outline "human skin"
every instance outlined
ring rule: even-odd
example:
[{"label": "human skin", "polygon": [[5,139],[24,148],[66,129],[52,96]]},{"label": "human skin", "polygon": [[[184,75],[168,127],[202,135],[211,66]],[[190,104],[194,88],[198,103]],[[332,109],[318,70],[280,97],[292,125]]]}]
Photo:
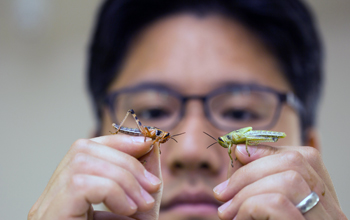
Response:
[{"label": "human skin", "polygon": [[[92,213],[91,203],[103,203],[121,219],[183,219],[187,220],[204,219],[301,219],[346,219],[340,208],[331,180],[320,156],[318,140],[315,129],[309,129],[307,135],[307,144],[312,146],[302,146],[300,134],[299,118],[295,110],[286,105],[283,106],[279,120],[271,130],[286,132],[287,137],[269,145],[249,146],[250,158],[243,145],[238,145],[233,152],[237,158],[232,169],[226,149],[216,145],[206,149],[213,140],[203,134],[203,130],[215,137],[228,133],[214,127],[205,117],[202,104],[197,100],[192,100],[187,103],[185,116],[175,128],[168,132],[172,134],[187,132],[176,138],[178,143],[170,141],[161,145],[162,155],[158,154],[158,144],[149,150],[150,141],[145,142],[141,139],[125,135],[108,135],[113,122],[107,108],[104,109],[102,134],[107,135],[87,140],[81,139],[74,143],[58,167],[45,190],[30,212],[28,219],[93,219],[112,219],[112,214],[101,212]],[[143,30],[134,40],[119,74],[109,87],[110,92],[119,89],[147,82],[157,82],[168,86],[186,95],[204,95],[228,82],[255,83],[284,92],[293,90],[283,75],[276,59],[254,34],[235,21],[216,15],[211,15],[201,18],[187,14],[179,14],[158,21]],[[294,206],[305,198],[313,190],[320,196],[320,202],[303,216]],[[172,202],[177,198],[182,204]],[[123,216],[130,214],[132,218]],[[149,197],[151,193],[154,200]]]}]

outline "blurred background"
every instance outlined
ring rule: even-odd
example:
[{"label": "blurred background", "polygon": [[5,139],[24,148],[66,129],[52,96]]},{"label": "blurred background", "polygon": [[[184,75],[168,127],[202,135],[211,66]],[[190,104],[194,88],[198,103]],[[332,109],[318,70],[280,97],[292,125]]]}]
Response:
[{"label": "blurred background", "polygon": [[[0,144],[0,219],[25,219],[29,210],[41,194],[54,170],[71,145],[76,139],[89,137],[94,127],[93,116],[85,84],[85,73],[87,45],[99,0],[73,0],[0,0]],[[316,15],[327,53],[325,66],[326,78],[325,89],[319,116],[319,128],[323,150],[323,157],[336,189],[342,208],[350,218],[350,159],[349,132],[350,118],[349,84],[350,54],[350,0],[307,0]]]}]

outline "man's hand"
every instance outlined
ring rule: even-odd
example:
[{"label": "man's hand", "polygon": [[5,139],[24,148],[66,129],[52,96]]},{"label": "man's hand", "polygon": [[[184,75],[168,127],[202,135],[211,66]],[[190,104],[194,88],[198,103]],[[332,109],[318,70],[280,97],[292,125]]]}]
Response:
[{"label": "man's hand", "polygon": [[[249,146],[250,157],[248,156],[244,145],[237,145],[235,152],[238,160],[244,165],[238,169],[233,173],[234,169],[229,168],[228,180],[218,185],[214,190],[215,197],[219,200],[225,202],[219,209],[219,218],[224,219],[280,219],[348,219],[342,212],[332,183],[329,175],[322,161],[319,151],[311,147],[291,147]],[[312,192],[316,192],[320,199],[319,203],[309,211],[303,215],[295,206]]]},{"label": "man's hand", "polygon": [[[144,137],[136,137],[124,135],[110,135],[89,139],[82,139],[75,142],[72,146],[55,171],[43,193],[30,211],[28,217],[29,220],[49,219],[72,219],[76,220],[99,219],[109,219],[112,217],[120,216],[118,219],[133,219],[133,217],[145,219],[154,219],[158,216],[159,212],[160,199],[162,191],[160,169],[159,145],[157,144],[150,150],[151,141],[144,142]],[[92,208],[91,204],[103,203],[110,209],[112,213],[102,212],[94,212]]]}]

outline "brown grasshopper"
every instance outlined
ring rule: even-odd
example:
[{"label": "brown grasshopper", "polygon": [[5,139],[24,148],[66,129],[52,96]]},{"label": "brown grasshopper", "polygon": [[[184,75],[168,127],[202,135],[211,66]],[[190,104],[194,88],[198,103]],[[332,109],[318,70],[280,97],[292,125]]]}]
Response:
[{"label": "brown grasshopper", "polygon": [[[153,141],[151,145],[151,148],[156,142],[160,143],[164,143],[168,141],[169,139],[173,139],[176,143],[177,141],[172,137],[178,136],[185,133],[185,132],[171,136],[169,132],[164,131],[158,128],[149,126],[143,126],[142,124],[136,115],[133,109],[129,109],[126,114],[126,115],[120,124],[121,125],[118,125],[114,123],[111,125],[117,130],[113,133],[111,132],[112,134],[116,134],[120,131],[122,133],[135,136],[139,136],[143,135],[145,137],[145,141],[146,141],[146,137],[150,137]],[[139,129],[135,128],[122,127],[122,126],[129,114],[131,114],[135,120],[136,123],[138,128]]]}]

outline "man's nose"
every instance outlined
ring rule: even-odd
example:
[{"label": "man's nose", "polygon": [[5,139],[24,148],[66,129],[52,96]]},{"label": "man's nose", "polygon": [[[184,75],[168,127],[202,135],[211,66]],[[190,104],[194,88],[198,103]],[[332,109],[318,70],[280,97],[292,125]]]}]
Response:
[{"label": "man's nose", "polygon": [[179,143],[172,143],[167,150],[166,163],[167,168],[172,172],[177,173],[193,171],[197,172],[206,173],[209,175],[216,175],[222,172],[222,168],[223,164],[220,158],[220,152],[221,148],[214,148],[206,149],[211,144],[213,140],[207,137],[203,132],[204,131],[212,133],[215,129],[205,117],[201,103],[197,101],[190,101],[186,107],[186,113],[184,117],[177,127],[174,134],[182,132],[187,132],[181,136]]}]

